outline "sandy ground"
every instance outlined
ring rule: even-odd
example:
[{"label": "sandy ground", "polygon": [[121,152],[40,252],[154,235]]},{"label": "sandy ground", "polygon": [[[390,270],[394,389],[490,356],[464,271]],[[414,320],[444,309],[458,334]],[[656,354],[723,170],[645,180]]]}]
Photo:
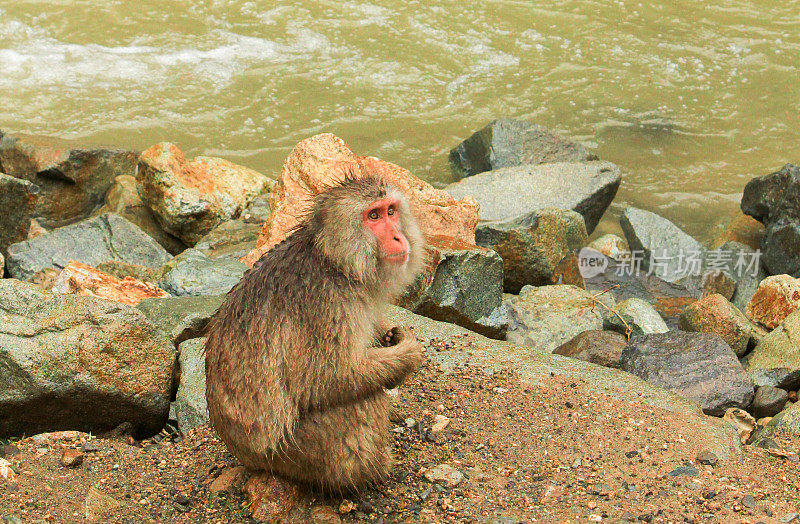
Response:
[{"label": "sandy ground", "polygon": [[[400,389],[392,427],[397,464],[387,483],[347,498],[306,494],[290,520],[325,522],[617,522],[787,522],[800,508],[800,439],[777,441],[780,451],[746,447],[741,461],[730,460],[711,466],[697,462],[704,442],[674,414],[641,405],[588,394],[584,383],[573,378],[553,377],[540,387],[524,388],[512,371],[488,375],[476,368],[464,368],[447,376],[431,362]],[[0,478],[0,518],[19,517],[21,522],[83,523],[90,519],[99,522],[254,522],[240,482],[228,492],[211,494],[210,485],[219,475],[239,465],[207,426],[202,426],[180,440],[134,441],[129,437],[88,438],[80,435],[62,440],[22,440],[2,449],[17,477],[16,484]],[[424,474],[444,463],[466,475],[456,486],[446,487],[429,482]],[[59,463],[64,449],[84,449],[81,465],[67,468]],[[431,431],[438,414],[450,421],[439,433]]]}]

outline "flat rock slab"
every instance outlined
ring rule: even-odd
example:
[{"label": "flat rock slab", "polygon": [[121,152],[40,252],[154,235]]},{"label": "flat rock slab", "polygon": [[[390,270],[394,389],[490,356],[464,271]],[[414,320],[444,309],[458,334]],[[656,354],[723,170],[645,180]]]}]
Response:
[{"label": "flat rock slab", "polygon": [[658,386],[675,392],[698,403],[706,414],[722,416],[729,407],[747,409],[753,400],[754,392],[753,382],[742,367],[733,351],[718,335],[707,333],[689,333],[675,331],[666,333],[653,334],[633,337],[622,354],[622,369]]},{"label": "flat rock slab", "polygon": [[396,325],[411,326],[418,337],[427,340],[437,340],[437,350],[428,349],[429,357],[447,371],[466,365],[479,366],[488,372],[511,368],[518,373],[523,383],[533,385],[544,384],[552,375],[567,376],[584,380],[590,391],[611,396],[623,403],[641,403],[676,414],[680,418],[682,426],[693,430],[682,434],[685,438],[703,440],[701,447],[717,455],[721,460],[736,459],[741,451],[741,445],[737,435],[719,419],[704,415],[696,403],[660,388],[653,386],[630,374],[617,370],[527,347],[518,346],[511,343],[489,339],[454,325],[435,321],[412,313],[402,308],[392,307],[389,312],[390,320]]},{"label": "flat rock slab", "polygon": [[0,283],[0,419],[0,437],[27,435],[67,428],[90,432],[108,431],[125,422],[130,422],[139,434],[153,434],[160,430],[167,418],[175,358],[174,348],[164,335],[139,311],[130,306],[97,298],[75,295],[52,295],[42,292],[35,285],[4,278]]},{"label": "flat rock slab", "polygon": [[217,295],[226,293],[241,279],[248,267],[237,260],[223,257],[214,260],[197,249],[188,249],[175,257],[162,267],[158,283],[159,287],[176,296],[197,295]]},{"label": "flat rock slab", "polygon": [[204,349],[206,338],[197,338],[182,342],[179,347],[179,361],[181,376],[174,405],[179,429],[184,434],[196,427],[209,421],[206,398],[205,353]]},{"label": "flat rock slab", "polygon": [[609,162],[595,161],[584,163],[558,163],[501,168],[469,177],[446,187],[446,191],[456,198],[473,197],[480,203],[479,218],[483,221],[502,221],[520,217],[547,208],[572,209],[584,217],[587,231],[590,235],[615,196],[621,180],[620,168]]},{"label": "flat rock slab", "polygon": [[145,299],[136,306],[155,325],[166,333],[175,346],[186,340],[202,337],[209,320],[225,300],[225,294],[218,295],[194,296],[187,296]]},{"label": "flat rock slab", "polygon": [[73,260],[95,267],[99,264],[111,260],[115,260],[152,268],[158,268],[170,259],[170,255],[153,239],[129,221],[113,213],[109,213],[54,230],[51,233],[11,245],[8,249],[7,267],[11,277],[26,281],[39,271],[49,267],[63,269]]}]

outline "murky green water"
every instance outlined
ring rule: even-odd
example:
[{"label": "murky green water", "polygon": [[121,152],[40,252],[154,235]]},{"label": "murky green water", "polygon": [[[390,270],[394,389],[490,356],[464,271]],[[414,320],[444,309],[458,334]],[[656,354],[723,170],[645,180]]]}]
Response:
[{"label": "murky green water", "polygon": [[[704,240],[738,207],[739,194],[748,178],[800,160],[800,0],[747,2],[733,0],[644,2],[588,0],[545,3],[507,0],[472,3],[443,0],[347,2],[28,0],[0,0],[0,128],[144,148],[160,140],[174,141],[189,154],[216,154],[275,176],[292,144],[311,134],[330,130],[347,140],[358,153],[375,155],[408,167],[419,176],[440,185],[451,180],[446,156],[449,149],[492,118],[503,116],[525,117],[581,140],[621,167],[625,177],[614,208],[628,203],[659,212]],[[613,229],[613,213],[598,230]]]}]

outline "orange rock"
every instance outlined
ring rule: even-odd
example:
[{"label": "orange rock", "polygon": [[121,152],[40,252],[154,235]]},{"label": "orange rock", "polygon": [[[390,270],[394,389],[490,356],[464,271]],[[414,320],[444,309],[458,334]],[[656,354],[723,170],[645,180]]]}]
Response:
[{"label": "orange rock", "polygon": [[780,325],[787,316],[800,308],[800,280],[785,274],[768,277],[761,281],[755,293],[747,304],[745,312],[750,319],[763,325],[769,329],[773,329]]},{"label": "orange rock", "polygon": [[251,266],[270,248],[284,239],[297,224],[308,209],[313,195],[341,181],[345,172],[352,171],[362,174],[371,173],[385,176],[407,195],[422,230],[426,237],[433,235],[445,235],[474,245],[474,232],[478,219],[478,204],[470,196],[458,201],[445,191],[435,189],[429,184],[417,178],[404,168],[376,158],[356,155],[344,141],[332,134],[327,133],[313,136],[302,141],[295,146],[284,164],[279,182],[273,190],[271,203],[272,211],[269,219],[264,225],[255,250],[241,260]]},{"label": "orange rock", "polygon": [[748,246],[755,250],[758,250],[765,231],[765,226],[760,222],[752,217],[739,212],[735,218],[729,223],[718,237],[714,240],[714,248],[718,248],[727,241],[734,241]]},{"label": "orange rock", "polygon": [[255,520],[262,522],[276,522],[286,518],[298,503],[300,496],[298,489],[294,485],[267,473],[252,476],[245,484],[244,490],[251,504],[252,516]]},{"label": "orange rock", "polygon": [[218,493],[225,492],[232,492],[241,488],[247,475],[246,469],[242,466],[236,466],[236,467],[225,469],[211,484],[209,490],[212,496]]},{"label": "orange rock", "polygon": [[169,296],[167,292],[152,284],[139,281],[130,277],[119,279],[80,262],[72,261],[60,272],[51,290],[55,294],[75,294],[98,297],[131,305],[136,305],[146,298],[161,298]]}]

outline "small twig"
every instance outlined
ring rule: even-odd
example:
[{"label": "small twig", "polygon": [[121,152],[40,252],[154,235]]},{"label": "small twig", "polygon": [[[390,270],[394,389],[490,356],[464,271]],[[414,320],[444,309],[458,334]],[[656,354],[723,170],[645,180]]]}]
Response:
[{"label": "small twig", "polygon": [[592,301],[606,309],[608,311],[612,313],[625,325],[626,329],[625,335],[628,342],[630,341],[630,337],[632,333],[632,330],[630,326],[620,314],[613,308],[609,307],[598,299],[598,297],[614,289],[619,287],[619,283],[603,291],[597,293],[591,296]]}]

